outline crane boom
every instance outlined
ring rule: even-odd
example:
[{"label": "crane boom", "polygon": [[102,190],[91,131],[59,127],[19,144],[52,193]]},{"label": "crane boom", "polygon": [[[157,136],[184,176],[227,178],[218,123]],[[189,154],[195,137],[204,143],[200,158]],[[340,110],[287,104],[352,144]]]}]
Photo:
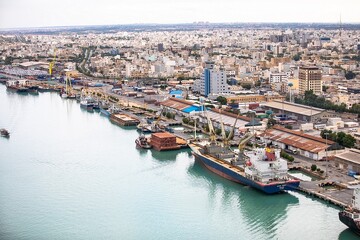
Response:
[{"label": "crane boom", "polygon": [[255,135],[251,133],[247,133],[241,140],[239,143],[238,148],[240,151],[241,152],[243,151],[246,144],[246,143]]},{"label": "crane boom", "polygon": [[212,122],[209,116],[206,111],[206,107],[204,111],[206,114],[206,116],[209,128],[210,140],[211,142],[215,142],[216,140],[216,136],[214,128],[212,124]]},{"label": "crane boom", "polygon": [[56,50],[58,49],[54,49],[54,55],[52,60],[49,64],[49,74],[51,77],[53,70],[53,68],[55,64],[56,54]]},{"label": "crane boom", "polygon": [[235,120],[231,130],[228,136],[223,139],[224,145],[224,146],[228,146],[229,144],[229,142],[232,138],[234,134],[234,130],[239,116],[240,114],[239,112]]},{"label": "crane boom", "polygon": [[226,135],[224,125],[222,118],[221,110],[219,111],[220,115],[221,126],[221,130],[222,138],[223,142],[226,141]]}]

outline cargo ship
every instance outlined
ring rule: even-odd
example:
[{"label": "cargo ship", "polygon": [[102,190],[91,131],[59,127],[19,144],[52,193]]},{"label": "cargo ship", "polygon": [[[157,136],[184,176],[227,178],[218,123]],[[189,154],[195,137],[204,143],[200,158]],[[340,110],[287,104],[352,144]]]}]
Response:
[{"label": "cargo ship", "polygon": [[339,220],[347,226],[353,231],[357,234],[360,235],[360,189],[354,189],[354,191],[353,196],[351,201],[351,205],[346,208],[342,211],[339,212]]},{"label": "cargo ship", "polygon": [[29,89],[29,88],[25,86],[25,83],[21,83],[19,79],[19,81],[16,81],[10,80],[6,82],[6,86],[8,90],[10,90],[20,93],[27,93]]},{"label": "cargo ship", "polygon": [[287,161],[280,157],[280,149],[273,149],[269,147],[263,148],[256,148],[250,151],[240,152],[237,154],[229,148],[227,148],[215,143],[198,143],[194,142],[189,144],[193,154],[207,169],[227,179],[241,184],[250,186],[268,194],[272,194],[288,190],[295,190],[299,187],[300,181],[292,178],[287,173],[288,169],[287,165]]}]

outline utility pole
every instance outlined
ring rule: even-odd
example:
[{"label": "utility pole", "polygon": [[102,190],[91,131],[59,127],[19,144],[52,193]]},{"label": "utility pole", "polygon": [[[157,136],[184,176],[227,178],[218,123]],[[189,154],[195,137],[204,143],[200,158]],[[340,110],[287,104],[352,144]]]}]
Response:
[{"label": "utility pole", "polygon": [[326,177],[328,177],[328,158],[327,149],[328,151],[327,139],[329,134],[330,133],[326,132],[323,134],[325,135],[326,143],[326,147],[325,151],[326,155]]}]

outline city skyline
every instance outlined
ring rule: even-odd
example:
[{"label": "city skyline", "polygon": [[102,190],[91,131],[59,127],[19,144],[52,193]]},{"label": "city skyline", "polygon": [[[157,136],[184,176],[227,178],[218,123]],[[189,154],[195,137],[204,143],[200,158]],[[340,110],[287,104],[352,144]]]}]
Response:
[{"label": "city skyline", "polygon": [[340,21],[340,15],[343,23],[359,23],[360,21],[355,10],[360,8],[360,1],[354,0],[344,0],[341,5],[339,1],[317,1],[305,0],[300,2],[280,0],[274,1],[256,0],[249,2],[231,0],[217,1],[210,1],[200,0],[195,2],[187,0],[170,2],[163,0],[157,0],[149,2],[143,0],[125,1],[106,0],[99,2],[91,2],[82,0],[74,2],[67,0],[62,1],[61,5],[51,6],[44,0],[25,1],[21,0],[0,2],[0,29],[15,28],[48,27],[59,26],[102,25],[131,24],[168,24],[202,22],[219,23],[267,23],[271,22],[286,23],[336,23]]}]

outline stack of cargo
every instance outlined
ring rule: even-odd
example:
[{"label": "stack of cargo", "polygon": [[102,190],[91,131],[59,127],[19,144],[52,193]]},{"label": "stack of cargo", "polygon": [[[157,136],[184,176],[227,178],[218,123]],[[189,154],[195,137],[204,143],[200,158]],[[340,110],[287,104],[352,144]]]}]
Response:
[{"label": "stack of cargo", "polygon": [[171,150],[180,149],[180,145],[177,144],[176,140],[176,136],[170,133],[166,132],[157,132],[159,133],[154,133],[151,135],[151,139],[150,143],[154,149],[158,151],[167,150]]}]

